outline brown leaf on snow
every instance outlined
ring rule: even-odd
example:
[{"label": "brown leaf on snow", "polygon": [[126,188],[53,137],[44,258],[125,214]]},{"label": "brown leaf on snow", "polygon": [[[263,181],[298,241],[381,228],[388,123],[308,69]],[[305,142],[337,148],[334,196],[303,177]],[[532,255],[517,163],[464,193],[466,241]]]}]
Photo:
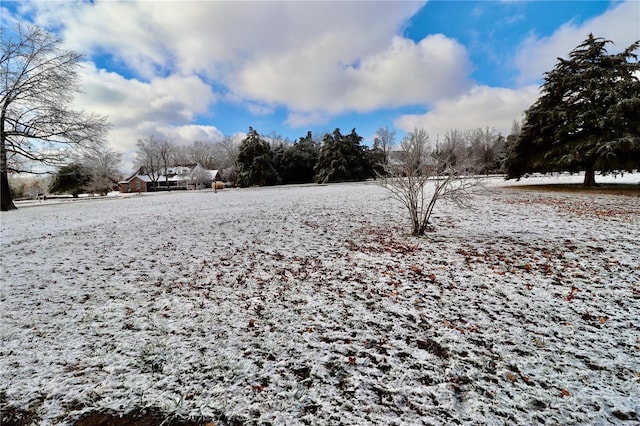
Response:
[{"label": "brown leaf on snow", "polygon": [[560,391],[562,397],[569,397],[570,395],[569,391],[564,388],[561,388]]}]

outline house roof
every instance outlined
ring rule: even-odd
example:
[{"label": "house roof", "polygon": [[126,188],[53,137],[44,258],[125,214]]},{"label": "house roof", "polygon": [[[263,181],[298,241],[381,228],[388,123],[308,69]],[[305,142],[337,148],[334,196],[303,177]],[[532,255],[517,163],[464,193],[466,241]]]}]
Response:
[{"label": "house roof", "polygon": [[145,175],[135,174],[134,175],[124,180],[117,182],[120,184],[125,183],[129,183],[135,178],[137,178],[145,182],[146,183],[150,183],[153,181],[152,180],[149,176]]},{"label": "house roof", "polygon": [[[207,172],[211,180],[215,180],[219,175],[219,170],[207,170],[198,164],[192,168],[190,173],[175,174],[171,174],[167,177],[164,175],[160,175],[157,179],[158,182],[172,181],[173,182],[188,181],[192,180],[192,176],[193,172],[199,169]],[[131,182],[134,178],[138,178],[146,183],[151,183],[154,181],[147,175],[141,173],[141,169],[138,169],[135,174],[126,179],[122,180],[117,183],[122,184],[126,184]],[[188,168],[185,166],[180,166],[172,168],[174,169],[179,168],[183,169]]]}]

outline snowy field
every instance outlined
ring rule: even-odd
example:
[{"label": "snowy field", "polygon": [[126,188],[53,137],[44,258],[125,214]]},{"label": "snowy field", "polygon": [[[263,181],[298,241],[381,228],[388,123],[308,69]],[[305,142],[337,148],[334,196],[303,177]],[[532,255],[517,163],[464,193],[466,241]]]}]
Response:
[{"label": "snowy field", "polygon": [[[71,424],[91,412],[102,411],[117,415],[148,406],[171,417],[223,424],[325,425],[512,424],[639,424],[640,415],[640,195],[568,193],[514,189],[495,179],[473,197],[473,210],[439,203],[434,218],[435,231],[422,238],[411,238],[405,212],[382,188],[370,183],[162,193],[33,205],[1,215],[0,404],[30,413],[35,424]],[[623,177],[632,184],[640,181],[638,174]],[[516,183],[556,182],[547,178]]]}]

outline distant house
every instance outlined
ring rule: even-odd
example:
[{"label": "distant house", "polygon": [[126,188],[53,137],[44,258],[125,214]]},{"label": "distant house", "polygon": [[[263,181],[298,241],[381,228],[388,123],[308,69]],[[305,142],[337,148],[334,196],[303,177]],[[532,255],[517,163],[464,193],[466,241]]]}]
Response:
[{"label": "distant house", "polygon": [[153,183],[152,179],[148,176],[142,173],[142,167],[134,174],[128,178],[118,182],[120,193],[141,192],[147,192],[153,188]]},{"label": "distant house", "polygon": [[[223,181],[222,177],[218,170],[208,170],[198,164],[192,165],[179,165],[168,168],[157,178],[157,190],[162,191],[174,189],[196,189],[211,188],[211,184],[216,181]],[[142,167],[128,178],[118,182],[121,193],[142,192],[150,192],[156,190],[153,179],[146,173]]]}]

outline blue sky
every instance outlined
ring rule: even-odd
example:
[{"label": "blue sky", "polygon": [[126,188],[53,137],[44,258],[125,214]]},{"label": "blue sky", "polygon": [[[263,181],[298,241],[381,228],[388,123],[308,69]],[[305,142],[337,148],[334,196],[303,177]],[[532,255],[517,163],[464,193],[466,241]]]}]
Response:
[{"label": "blue sky", "polygon": [[415,127],[425,128],[433,140],[448,130],[490,126],[507,135],[514,119],[519,120],[524,110],[536,100],[543,72],[547,71],[590,33],[615,41],[610,51],[625,48],[640,37],[640,1],[512,1],[344,2],[276,1],[245,2],[195,1],[96,2],[51,2],[2,2],[2,26],[15,21],[31,21],[61,35],[67,47],[86,54],[81,83],[84,94],[76,99],[76,107],[108,115],[113,126],[108,139],[114,150],[130,154],[139,138],[154,134],[183,144],[195,140],[219,140],[225,135],[243,134],[251,126],[266,135],[274,132],[294,140],[311,131],[318,134],[340,127],[346,133],[355,127],[367,144],[381,125],[396,129],[399,138]]}]

